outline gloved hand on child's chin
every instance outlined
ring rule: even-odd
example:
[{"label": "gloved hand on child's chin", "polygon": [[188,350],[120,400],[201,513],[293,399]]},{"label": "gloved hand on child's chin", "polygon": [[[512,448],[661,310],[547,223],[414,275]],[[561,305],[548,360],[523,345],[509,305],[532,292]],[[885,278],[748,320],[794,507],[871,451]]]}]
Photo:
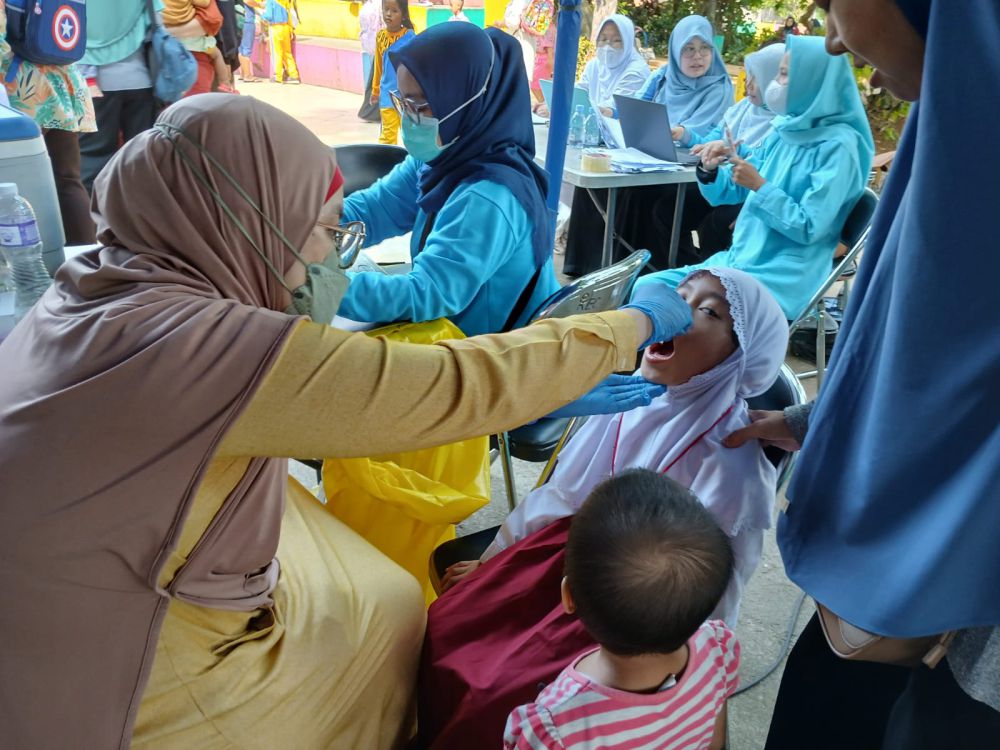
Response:
[{"label": "gloved hand on child's chin", "polygon": [[649,339],[640,345],[640,350],[651,344],[671,340],[676,336],[684,334],[692,324],[692,316],[690,306],[673,288],[663,281],[649,281],[636,286],[629,303],[620,309],[637,309],[649,318],[653,326],[653,332]]},{"label": "gloved hand on child's chin", "polygon": [[666,392],[666,387],[652,383],[639,376],[611,375],[583,396],[547,415],[554,418],[563,418],[589,416],[601,414],[613,414],[628,411],[638,407],[649,405],[653,399]]}]

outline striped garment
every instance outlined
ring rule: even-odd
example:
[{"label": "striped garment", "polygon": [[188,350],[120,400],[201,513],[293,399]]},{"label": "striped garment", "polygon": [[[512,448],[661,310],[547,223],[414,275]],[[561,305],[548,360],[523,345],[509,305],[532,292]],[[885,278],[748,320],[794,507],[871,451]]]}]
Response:
[{"label": "striped garment", "polygon": [[691,750],[708,748],[712,740],[716,717],[738,685],[739,644],[734,634],[720,621],[711,621],[704,624],[688,642],[690,653],[687,665],[678,682],[670,681],[656,693],[645,694],[625,692],[600,685],[575,669],[576,665],[593,650],[579,657],[540,693],[535,703],[519,706],[508,718],[504,739],[505,750],[602,748],[608,750]]}]

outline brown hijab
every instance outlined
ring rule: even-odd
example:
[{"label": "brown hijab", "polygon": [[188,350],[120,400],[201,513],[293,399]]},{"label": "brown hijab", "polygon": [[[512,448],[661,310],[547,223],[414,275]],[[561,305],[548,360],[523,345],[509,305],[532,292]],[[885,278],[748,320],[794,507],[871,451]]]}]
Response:
[{"label": "brown hijab", "polygon": [[[282,313],[282,285],[179,154],[179,149],[200,168],[270,262],[284,271],[296,260],[277,235],[198,148],[175,132],[152,129],[130,141],[97,178],[93,209],[103,247],[64,264],[44,297],[0,347],[0,745],[13,748],[127,747],[168,598],[180,592],[157,590],[157,575],[178,537],[190,503],[218,443],[249,400],[297,320]],[[292,117],[250,98],[215,94],[189,98],[165,111],[159,121],[181,129],[217,159],[297,249],[302,246],[317,218],[336,165],[330,151]],[[220,513],[238,520],[215,539],[216,569],[262,573],[248,577],[239,610],[266,603],[278,571],[272,564],[283,505],[284,461],[255,459]]]}]

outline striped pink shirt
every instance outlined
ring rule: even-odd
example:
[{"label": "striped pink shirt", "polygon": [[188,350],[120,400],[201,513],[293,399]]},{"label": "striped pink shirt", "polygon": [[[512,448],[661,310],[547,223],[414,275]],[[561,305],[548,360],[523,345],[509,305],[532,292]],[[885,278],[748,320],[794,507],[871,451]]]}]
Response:
[{"label": "striped pink shirt", "polygon": [[712,739],[717,715],[738,685],[739,644],[734,634],[720,621],[711,621],[704,624],[688,642],[689,660],[679,680],[655,693],[645,694],[627,692],[600,685],[575,669],[576,665],[593,650],[580,656],[540,693],[536,702],[518,707],[509,715],[504,738],[504,750],[577,749],[600,747],[609,750],[692,750],[708,748]]}]

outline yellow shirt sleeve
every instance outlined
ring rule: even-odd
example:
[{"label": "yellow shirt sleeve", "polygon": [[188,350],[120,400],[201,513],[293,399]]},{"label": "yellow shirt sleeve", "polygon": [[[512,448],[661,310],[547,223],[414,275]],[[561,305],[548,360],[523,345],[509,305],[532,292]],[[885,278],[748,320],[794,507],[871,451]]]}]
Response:
[{"label": "yellow shirt sleeve", "polygon": [[373,62],[372,85],[372,95],[376,97],[380,95],[383,66],[384,53],[390,46],[387,33],[383,28],[377,32],[376,37],[375,55]]},{"label": "yellow shirt sleeve", "polygon": [[634,369],[637,345],[635,325],[627,313],[618,311],[542,321],[514,332],[432,344],[410,344],[346,332],[307,321],[297,326],[248,406],[224,438],[216,457],[251,456],[315,458],[368,456],[431,447],[514,428],[546,414],[580,396],[612,372]]}]

